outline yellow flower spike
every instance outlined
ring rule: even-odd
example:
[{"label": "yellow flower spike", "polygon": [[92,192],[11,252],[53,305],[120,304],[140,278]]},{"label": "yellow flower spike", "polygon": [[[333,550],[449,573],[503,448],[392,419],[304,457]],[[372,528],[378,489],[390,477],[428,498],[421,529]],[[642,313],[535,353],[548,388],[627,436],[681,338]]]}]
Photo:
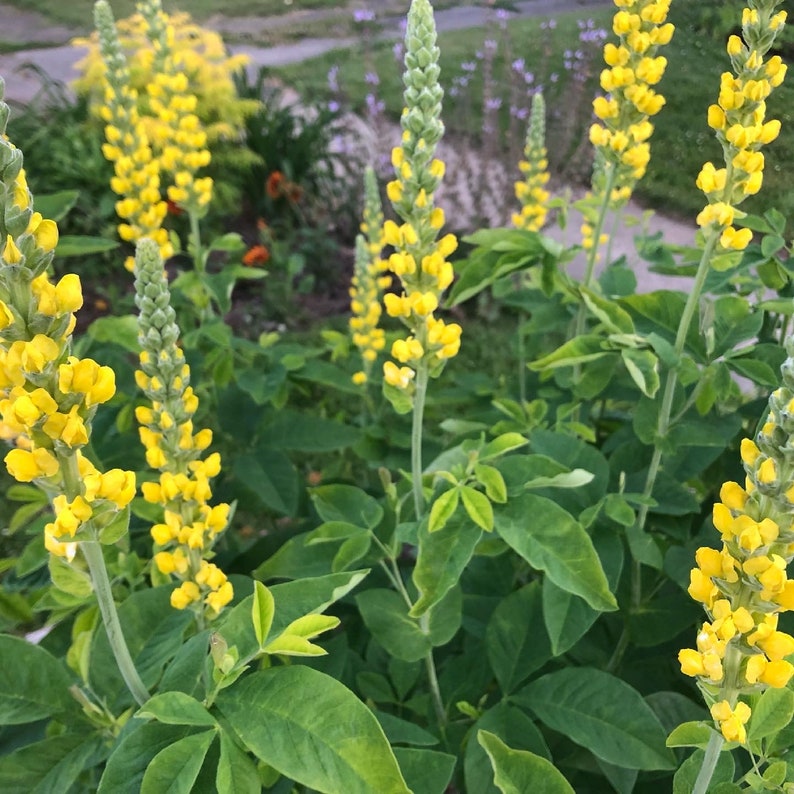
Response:
[{"label": "yellow flower spike", "polygon": [[774,688],[782,688],[786,687],[794,674],[794,666],[786,660],[778,660],[769,662],[759,676],[759,681],[768,685]]}]

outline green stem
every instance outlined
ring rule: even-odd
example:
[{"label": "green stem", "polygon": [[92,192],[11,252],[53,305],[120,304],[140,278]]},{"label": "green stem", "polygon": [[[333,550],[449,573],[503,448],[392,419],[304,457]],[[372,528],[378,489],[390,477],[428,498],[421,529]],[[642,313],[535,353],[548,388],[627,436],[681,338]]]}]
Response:
[{"label": "green stem", "polygon": [[[693,285],[688,297],[677,332],[674,347],[677,359],[682,355],[691,324],[698,306],[713,252],[719,238],[719,232],[712,231],[704,248]],[[643,493],[644,500],[639,509],[636,524],[637,534],[643,533],[646,525],[649,509],[646,502],[652,495],[660,469],[662,454],[658,439],[649,466]],[[656,435],[659,440],[664,438],[669,430],[675,391],[678,380],[678,371],[674,368],[668,371],[658,419]],[[632,564],[631,585],[631,597],[632,611],[637,611],[642,601],[642,564],[636,560]],[[609,664],[616,670],[623,652],[615,658],[614,654]],[[619,643],[624,652],[628,645],[628,641]]]},{"label": "green stem", "polygon": [[[425,663],[434,710],[440,727],[443,729],[446,724],[447,719],[433,657],[432,647],[425,657]],[[429,614],[427,612],[420,617],[419,622],[420,628],[425,635],[429,635]]]},{"label": "green stem", "polygon": [[527,315],[524,311],[519,311],[519,316],[517,340],[518,360],[519,370],[518,374],[519,382],[519,396],[522,409],[526,402],[526,371],[527,367],[525,341],[523,325]]},{"label": "green stem", "polygon": [[131,694],[138,704],[143,705],[151,697],[136,669],[123,635],[112,593],[111,586],[100,544],[95,541],[82,541],[80,547],[87,562],[108,639],[120,672]]},{"label": "green stem", "polygon": [[703,761],[691,794],[705,794],[707,790],[717,764],[724,739],[721,733],[716,732],[711,735],[705,751]]},{"label": "green stem", "polygon": [[426,361],[422,361],[418,366],[416,378],[416,387],[414,399],[411,445],[412,481],[415,511],[417,521],[421,521],[425,506],[422,481],[423,468],[422,463],[422,443],[423,419],[429,376],[429,368]]},{"label": "green stem", "polygon": [[193,256],[195,269],[202,278],[202,281],[206,270],[206,265],[202,248],[201,241],[199,217],[197,213],[193,210],[189,211],[190,231],[190,240],[193,250],[192,252]]}]

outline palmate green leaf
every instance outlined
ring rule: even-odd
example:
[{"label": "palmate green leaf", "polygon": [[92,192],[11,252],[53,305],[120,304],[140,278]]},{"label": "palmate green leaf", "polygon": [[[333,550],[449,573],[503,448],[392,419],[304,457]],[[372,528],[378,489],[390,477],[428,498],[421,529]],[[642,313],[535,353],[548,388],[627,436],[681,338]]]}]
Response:
[{"label": "palmate green leaf", "polygon": [[753,741],[775,734],[790,723],[794,717],[794,692],[786,688],[767,688],[752,708],[752,714],[748,732],[748,740]]},{"label": "palmate green leaf", "polygon": [[418,531],[418,554],[412,577],[420,596],[410,613],[412,617],[419,617],[440,601],[454,587],[472,556],[476,546],[482,536],[482,530],[466,515],[459,510],[447,523],[444,528],[431,534],[427,530],[427,522],[423,522]]},{"label": "palmate green leaf", "polygon": [[494,525],[493,508],[488,497],[470,486],[462,486],[460,490],[461,498],[466,512],[471,520],[486,532],[492,532]]},{"label": "palmate green leaf", "polygon": [[567,668],[542,676],[523,689],[513,698],[517,703],[531,709],[545,724],[586,748],[598,757],[610,763],[627,768],[645,770],[670,769],[676,766],[672,754],[665,746],[666,734],[659,720],[637,691],[623,681],[607,673],[592,668]]},{"label": "palmate green leaf", "polygon": [[399,748],[394,748],[394,753],[407,784],[414,794],[444,794],[450,781],[455,767],[456,759],[454,755],[433,750],[413,748]]},{"label": "palmate green leaf", "polygon": [[102,753],[103,743],[101,737],[83,734],[65,734],[30,744],[0,758],[0,790],[7,794],[61,794],[69,790],[91,760]]},{"label": "palmate green leaf", "polygon": [[539,581],[534,581],[509,595],[498,604],[488,624],[486,632],[486,649],[489,661],[502,691],[505,695],[511,693],[527,678],[546,663],[552,656],[550,641],[544,624],[541,585]]},{"label": "palmate green leaf", "polygon": [[505,505],[497,506],[494,512],[495,530],[513,549],[535,568],[542,570],[561,588],[583,598],[592,608],[602,611],[617,610],[617,603],[611,592],[602,566],[589,535],[568,512],[549,499],[528,492],[514,498]]},{"label": "palmate green leaf", "polygon": [[151,697],[137,712],[136,716],[143,719],[154,719],[163,724],[187,725],[203,727],[215,727],[216,723],[214,718],[200,702],[182,692],[164,692]]},{"label": "palmate green leaf", "polygon": [[575,794],[574,790],[560,772],[546,759],[527,751],[511,749],[495,735],[481,729],[477,734],[477,740],[486,751],[493,766],[495,784],[503,794],[525,794],[531,790],[534,794]]},{"label": "palmate green leaf", "polygon": [[67,692],[72,681],[64,665],[45,650],[22,639],[6,635],[0,635],[0,725],[14,725],[37,721],[76,708],[76,703]]},{"label": "palmate green leaf", "polygon": [[410,794],[384,733],[372,712],[349,690],[336,680],[305,666],[275,667],[242,678],[234,687],[221,691],[217,701],[218,708],[247,748],[263,761],[298,783],[326,794]]},{"label": "palmate green leaf", "polygon": [[216,777],[216,790],[225,794],[260,794],[262,786],[256,766],[245,752],[237,746],[235,739],[226,731],[220,731],[220,754]]},{"label": "palmate green leaf", "polygon": [[153,759],[145,771],[140,790],[140,794],[190,794],[198,776],[207,753],[216,735],[216,730],[210,730],[187,736],[162,749]]},{"label": "palmate green leaf", "polygon": [[421,630],[417,621],[408,615],[408,606],[399,594],[392,590],[382,589],[371,589],[357,595],[356,602],[365,624],[375,639],[391,656],[410,662],[425,658],[432,648],[430,637]]}]

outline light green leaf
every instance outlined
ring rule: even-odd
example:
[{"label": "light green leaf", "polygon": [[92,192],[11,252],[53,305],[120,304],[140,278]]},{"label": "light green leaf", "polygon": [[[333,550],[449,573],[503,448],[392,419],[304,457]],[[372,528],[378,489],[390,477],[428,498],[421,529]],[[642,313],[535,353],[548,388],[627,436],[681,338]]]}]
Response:
[{"label": "light green leaf", "polygon": [[263,649],[265,654],[293,656],[303,656],[310,657],[327,655],[327,651],[321,647],[312,643],[303,637],[295,635],[291,635],[285,632],[272,641]]},{"label": "light green leaf", "polygon": [[60,590],[81,599],[86,599],[93,594],[93,586],[90,578],[87,573],[71,565],[63,558],[51,555],[48,564],[51,579],[54,586]]},{"label": "light green leaf", "polygon": [[[687,758],[675,774],[673,781],[673,794],[692,794],[696,780],[704,761],[704,751],[699,749]],[[734,777],[735,763],[731,753],[725,752],[719,754],[716,767],[712,776],[709,791],[715,793],[720,784],[730,784]],[[742,790],[738,789],[737,794]]]},{"label": "light green leaf", "polygon": [[657,356],[649,350],[644,350],[629,348],[623,348],[620,353],[624,364],[631,377],[641,391],[649,398],[653,398],[659,389],[660,383]]},{"label": "light green leaf", "polygon": [[356,598],[357,605],[365,624],[375,639],[390,655],[408,662],[417,661],[427,656],[432,648],[431,638],[421,630],[416,619],[409,617],[408,606],[398,593],[392,590],[382,589],[373,589],[360,593]]},{"label": "light green leaf", "polygon": [[522,689],[514,698],[517,703],[533,710],[545,724],[593,752],[596,756],[610,763],[627,768],[649,770],[674,768],[675,764],[672,754],[665,746],[666,734],[658,719],[637,691],[620,679],[596,669],[584,668],[567,668],[543,676]]},{"label": "light green leaf", "polygon": [[487,532],[491,532],[494,527],[494,523],[493,508],[489,499],[482,493],[469,486],[463,486],[461,489],[461,496],[465,510],[473,522]]},{"label": "light green leaf", "polygon": [[254,581],[254,590],[252,606],[252,621],[255,634],[258,643],[260,647],[264,647],[272,625],[275,612],[275,604],[273,596],[265,585],[258,581]]},{"label": "light green leaf", "polygon": [[145,719],[154,719],[161,723],[167,724],[212,727],[216,726],[215,720],[203,705],[193,698],[183,692],[165,692],[154,696],[141,707],[135,716]]},{"label": "light green leaf", "polygon": [[87,335],[98,342],[118,344],[127,351],[137,355],[141,349],[138,340],[138,331],[137,318],[133,315],[125,315],[123,316],[114,316],[100,317],[93,321],[87,330]]},{"label": "light green leaf", "polygon": [[474,473],[477,480],[485,489],[486,494],[491,502],[502,503],[507,502],[507,491],[504,479],[500,471],[492,466],[485,465],[481,463],[476,463],[474,467]]},{"label": "light green leaf", "polygon": [[752,709],[752,714],[748,732],[748,740],[754,741],[771,735],[779,731],[790,723],[794,717],[794,692],[786,688],[767,688]]},{"label": "light green leaf", "polygon": [[64,235],[59,238],[55,253],[58,258],[78,256],[85,256],[90,254],[103,253],[113,250],[119,247],[119,242],[114,240],[94,236],[82,235]]},{"label": "light green leaf", "polygon": [[19,638],[0,634],[0,725],[14,725],[37,721],[76,708],[76,703],[67,692],[72,681],[64,666],[44,649]]},{"label": "light green leaf", "polygon": [[634,334],[636,329],[629,313],[615,302],[597,295],[593,292],[582,287],[580,292],[585,304],[590,311],[606,328],[609,333],[626,334]]},{"label": "light green leaf", "polygon": [[216,780],[217,791],[226,794],[260,794],[262,786],[256,766],[247,754],[237,746],[236,741],[225,731],[221,731],[220,736],[220,755],[217,769]]},{"label": "light green leaf", "polygon": [[580,336],[566,342],[551,353],[529,364],[530,369],[537,371],[548,370],[584,364],[610,354],[609,350],[605,348],[605,342],[600,336],[593,335],[589,336]]},{"label": "light green leaf", "polygon": [[511,749],[495,735],[481,729],[477,734],[477,740],[487,753],[494,771],[494,782],[503,794],[525,794],[530,791],[534,794],[575,794],[574,790],[560,772],[546,759],[527,751]]},{"label": "light green leaf", "polygon": [[681,724],[670,733],[666,741],[666,745],[671,748],[680,747],[698,747],[704,749],[715,732],[714,726],[703,721],[690,721]]},{"label": "light green leaf", "polygon": [[459,503],[460,491],[459,487],[454,487],[440,494],[438,498],[433,502],[429,515],[428,532],[432,533],[442,529],[450,518],[454,513]]},{"label": "light green leaf", "polygon": [[577,468],[570,471],[560,473],[550,477],[538,476],[526,482],[524,487],[527,489],[546,488],[550,487],[561,488],[579,488],[590,483],[594,478],[594,474],[586,470]]},{"label": "light green leaf", "polygon": [[514,432],[508,432],[498,436],[486,444],[479,454],[479,461],[493,460],[515,450],[527,445],[530,441],[521,434]]},{"label": "light green leaf", "polygon": [[219,694],[217,706],[244,744],[260,759],[299,784],[327,794],[410,794],[391,749],[375,716],[353,693],[336,680],[305,666],[279,667],[253,673]]},{"label": "light green leaf", "polygon": [[331,630],[337,627],[340,622],[338,617],[312,613],[301,617],[293,621],[285,628],[284,633],[308,639],[312,639],[327,631]]},{"label": "light green leaf", "polygon": [[602,611],[611,611],[617,609],[617,603],[611,592],[603,569],[590,537],[569,513],[547,498],[527,493],[511,499],[507,504],[496,508],[494,519],[496,529],[500,536],[532,566],[543,571],[561,588],[583,598],[593,608]]},{"label": "light green leaf", "polygon": [[142,781],[141,794],[190,794],[201,769],[205,757],[216,734],[215,730],[211,730],[191,735],[179,740],[160,751],[153,759],[147,768]]},{"label": "light green leaf", "polygon": [[51,219],[57,223],[64,218],[76,203],[79,197],[79,190],[64,190],[46,194],[37,194],[35,198],[35,211],[41,213],[42,217]]}]

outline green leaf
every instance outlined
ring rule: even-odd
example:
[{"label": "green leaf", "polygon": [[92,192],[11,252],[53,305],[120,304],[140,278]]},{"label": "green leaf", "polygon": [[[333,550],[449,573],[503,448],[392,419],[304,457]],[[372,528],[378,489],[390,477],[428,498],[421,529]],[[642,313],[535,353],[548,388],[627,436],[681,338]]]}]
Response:
[{"label": "green leaf", "polygon": [[98,539],[101,544],[106,545],[111,545],[115,543],[125,536],[128,532],[131,512],[130,506],[128,505],[117,513],[113,520],[99,531]]},{"label": "green leaf", "polygon": [[85,256],[91,254],[103,253],[114,250],[119,247],[119,242],[114,240],[99,237],[83,235],[64,235],[59,237],[58,243],[55,250],[55,255],[59,258],[79,256]]},{"label": "green leaf", "polygon": [[92,758],[102,753],[102,739],[96,736],[69,733],[30,744],[0,758],[0,790],[7,794],[61,794],[69,791]]},{"label": "green leaf", "polygon": [[492,532],[494,525],[493,508],[489,499],[482,493],[469,486],[463,486],[461,489],[461,497],[466,512],[473,522],[487,532]]},{"label": "green leaf", "polygon": [[713,725],[702,721],[689,721],[677,726],[669,735],[666,741],[666,745],[671,748],[682,747],[697,747],[704,749],[715,732]]},{"label": "green leaf", "polygon": [[[484,713],[472,727],[470,735],[473,739],[481,729],[496,735],[507,744],[517,749],[526,750],[550,760],[551,756],[542,734],[533,721],[520,709],[506,701],[501,701]],[[466,746],[464,760],[464,770],[466,791],[482,794],[499,794],[493,782],[493,769],[488,755],[479,743],[470,739]]]},{"label": "green leaf", "polygon": [[456,761],[456,756],[432,750],[412,748],[395,748],[394,753],[407,783],[413,794],[444,794],[451,779]]},{"label": "green leaf", "polygon": [[51,219],[57,223],[64,218],[76,203],[79,197],[79,190],[64,190],[46,194],[37,194],[35,198],[35,211],[41,213],[42,217]]},{"label": "green leaf", "polygon": [[144,775],[151,760],[160,752],[186,736],[190,728],[154,723],[141,723],[137,720],[133,720],[124,728],[125,734],[120,738],[108,760],[98,788],[98,794],[140,794]]},{"label": "green leaf", "polygon": [[491,460],[502,456],[510,452],[525,446],[529,443],[528,439],[516,432],[508,432],[498,436],[486,444],[479,454],[479,461]]},{"label": "green leaf", "polygon": [[596,360],[604,356],[609,355],[610,351],[604,347],[604,341],[600,336],[594,335],[576,337],[566,342],[551,353],[529,364],[530,369],[537,371],[548,370],[579,365]]},{"label": "green leaf", "polygon": [[435,605],[429,613],[429,617],[427,630],[433,647],[440,647],[451,641],[461,627],[463,608],[463,594],[460,585],[455,585],[450,589],[442,600]]},{"label": "green leaf", "polygon": [[22,639],[6,635],[0,635],[0,725],[14,725],[37,721],[72,709],[77,705],[68,692],[72,681],[64,666],[45,650]]},{"label": "green leaf", "polygon": [[384,512],[378,501],[361,489],[354,486],[334,484],[319,486],[312,489],[310,494],[316,511],[325,522],[340,521],[368,529],[375,529],[383,518]]},{"label": "green leaf", "polygon": [[281,451],[260,449],[257,455],[245,454],[235,458],[233,468],[234,477],[248,489],[262,505],[284,515],[293,516],[297,511],[299,493],[297,473],[289,459]]},{"label": "green leaf", "polygon": [[502,691],[506,695],[511,693],[529,676],[544,665],[552,656],[552,650],[544,625],[541,586],[540,581],[534,581],[509,595],[498,604],[487,626],[485,643],[489,661]]},{"label": "green leaf", "polygon": [[246,752],[239,748],[235,740],[225,731],[220,732],[220,756],[217,769],[216,782],[217,791],[226,794],[260,794],[262,786],[256,767]]},{"label": "green leaf", "polygon": [[278,411],[274,421],[263,430],[269,446],[282,450],[306,452],[321,452],[332,451],[351,446],[360,438],[360,431],[351,426],[310,414],[287,410]]},{"label": "green leaf", "polygon": [[649,398],[653,398],[659,389],[660,383],[657,356],[649,350],[644,350],[629,348],[622,348],[621,354],[624,364],[633,380],[641,391]]},{"label": "green leaf", "polygon": [[560,772],[546,759],[527,751],[513,750],[492,733],[481,730],[477,734],[477,739],[481,746],[486,750],[494,770],[494,782],[503,794],[525,794],[531,790],[534,794],[575,794],[574,790]]},{"label": "green leaf", "polygon": [[154,719],[161,723],[179,725],[186,725],[204,727],[216,727],[216,721],[203,705],[193,698],[183,692],[166,692],[152,696],[139,710],[135,716],[144,719]]},{"label": "green leaf", "polygon": [[83,571],[71,565],[63,558],[51,555],[48,564],[51,579],[54,586],[60,590],[81,599],[86,599],[93,594],[93,586],[89,575]]},{"label": "green leaf", "polygon": [[93,321],[87,330],[87,335],[95,341],[103,343],[113,343],[119,345],[125,350],[136,355],[140,353],[141,348],[138,339],[138,329],[137,318],[133,315],[123,315],[125,316],[100,317]]},{"label": "green leaf", "polygon": [[485,465],[481,463],[476,463],[474,467],[474,473],[477,480],[485,489],[486,494],[491,502],[502,503],[507,502],[507,491],[504,479],[500,471],[492,466]]},{"label": "green leaf", "polygon": [[547,498],[527,493],[513,498],[505,505],[496,507],[494,520],[497,533],[533,567],[542,570],[561,588],[583,598],[592,608],[602,611],[611,611],[617,608],[617,603],[611,592],[598,555],[589,536],[581,526],[569,513]]},{"label": "green leaf", "polygon": [[397,717],[386,712],[375,710],[374,712],[383,729],[385,734],[392,745],[397,744],[406,744],[422,746],[433,746],[439,744],[439,739],[435,736],[412,722]]},{"label": "green leaf", "polygon": [[459,503],[460,489],[456,486],[440,494],[433,503],[429,515],[428,532],[432,533],[442,529],[454,513]]},{"label": "green leaf", "polygon": [[412,577],[420,596],[410,613],[412,617],[419,617],[441,600],[457,582],[473,554],[476,546],[482,536],[482,530],[471,521],[466,514],[456,513],[441,530],[431,534],[427,530],[427,522],[423,522],[418,531],[418,554]]},{"label": "green leaf", "polygon": [[629,313],[616,302],[599,296],[591,291],[581,287],[579,291],[584,302],[592,314],[605,326],[609,333],[628,334],[635,334],[634,324]]},{"label": "green leaf", "polygon": [[300,784],[327,794],[410,794],[390,747],[376,718],[358,698],[338,681],[308,667],[298,666],[272,668],[251,674],[219,694],[217,706],[242,741],[258,758]]},{"label": "green leaf", "polygon": [[636,690],[622,680],[602,671],[586,668],[568,668],[542,676],[523,689],[515,697],[516,702],[532,709],[546,725],[585,747],[598,757],[617,766],[640,770],[671,769],[675,765],[672,755],[665,745],[665,732],[657,717]]},{"label": "green leaf", "polygon": [[190,794],[210,746],[216,735],[216,730],[210,730],[185,737],[162,749],[153,759],[145,771],[140,790],[141,794]]},{"label": "green leaf", "polygon": [[752,714],[748,732],[748,740],[753,741],[775,734],[791,722],[794,717],[794,692],[786,688],[767,688],[752,708]]},{"label": "green leaf", "polygon": [[252,608],[252,620],[255,634],[259,647],[264,647],[272,625],[275,611],[275,604],[273,596],[264,584],[255,580]]},{"label": "green leaf", "polygon": [[[561,589],[548,578],[544,576],[543,585],[543,616],[553,655],[558,656],[570,650],[595,622],[601,613],[593,609],[581,598]],[[596,532],[593,537],[593,542],[602,562],[610,587],[616,589],[619,581],[624,559],[623,545],[618,536],[610,532]]]},{"label": "green leaf", "polygon": [[357,595],[356,602],[365,624],[377,642],[392,656],[410,662],[419,660],[427,656],[432,648],[430,637],[421,630],[417,621],[408,615],[408,606],[399,594],[392,590],[382,589],[371,589]]},{"label": "green leaf", "polygon": [[[704,750],[696,750],[681,766],[677,771],[673,780],[673,794],[692,794],[696,781],[704,760]],[[735,764],[731,753],[724,752],[719,755],[709,788],[709,792],[716,794],[717,787],[722,783],[731,783],[734,776]]]}]

